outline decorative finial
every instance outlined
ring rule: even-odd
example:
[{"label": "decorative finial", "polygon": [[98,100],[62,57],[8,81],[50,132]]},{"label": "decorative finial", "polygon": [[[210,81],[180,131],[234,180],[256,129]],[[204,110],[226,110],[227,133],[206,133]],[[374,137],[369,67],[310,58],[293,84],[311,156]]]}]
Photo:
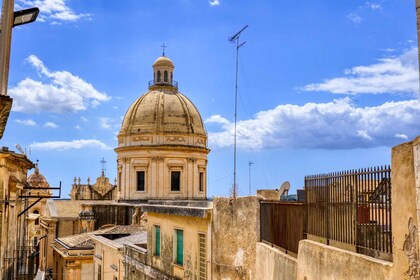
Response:
[{"label": "decorative finial", "polygon": [[76,186],[77,179],[78,178],[74,177],[74,183]]},{"label": "decorative finial", "polygon": [[39,170],[38,165],[39,161],[37,158],[35,166],[35,174],[39,175],[37,174],[39,174]]},{"label": "decorative finial", "polygon": [[164,42],[162,46],[161,46],[163,50],[163,52],[162,56],[165,56],[165,48],[167,47]]},{"label": "decorative finial", "polygon": [[89,176],[87,180],[88,184],[89,186],[90,184],[90,178]]},{"label": "decorative finial", "polygon": [[78,182],[79,186],[81,182],[81,178],[79,177],[78,177]]}]

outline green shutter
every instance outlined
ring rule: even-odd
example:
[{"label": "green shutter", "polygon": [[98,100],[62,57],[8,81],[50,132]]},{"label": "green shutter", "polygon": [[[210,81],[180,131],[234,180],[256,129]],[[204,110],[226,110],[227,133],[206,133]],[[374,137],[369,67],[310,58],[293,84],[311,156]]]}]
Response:
[{"label": "green shutter", "polygon": [[183,265],[183,231],[181,230],[176,230],[177,240],[177,248],[176,263],[180,265]]},{"label": "green shutter", "polygon": [[160,226],[155,226],[155,254],[156,256],[160,256],[160,240],[161,242],[160,237]]}]

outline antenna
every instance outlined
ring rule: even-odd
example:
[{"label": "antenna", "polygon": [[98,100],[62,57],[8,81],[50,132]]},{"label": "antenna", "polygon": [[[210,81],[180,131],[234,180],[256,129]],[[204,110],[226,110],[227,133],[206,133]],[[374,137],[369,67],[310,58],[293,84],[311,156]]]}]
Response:
[{"label": "antenna", "polygon": [[251,166],[255,163],[251,161],[248,162],[249,168],[249,194],[251,197]]},{"label": "antenna", "polygon": [[18,151],[22,154],[26,154],[19,144],[16,144],[15,146]]},{"label": "antenna", "polygon": [[238,81],[238,58],[239,48],[243,46],[246,42],[246,41],[240,44],[239,41],[240,34],[248,27],[248,25],[244,26],[241,30],[231,37],[229,39],[230,42],[234,42],[236,39],[236,62],[235,83],[235,103],[234,124],[234,177],[233,194],[233,198],[236,199],[237,194],[236,173],[236,157],[237,133],[237,103]]}]

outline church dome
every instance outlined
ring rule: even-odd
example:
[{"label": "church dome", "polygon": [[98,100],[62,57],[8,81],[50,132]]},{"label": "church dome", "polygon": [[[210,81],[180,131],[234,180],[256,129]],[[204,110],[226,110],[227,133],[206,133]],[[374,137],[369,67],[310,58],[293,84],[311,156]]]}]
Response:
[{"label": "church dome", "polygon": [[28,176],[27,181],[27,182],[31,187],[35,188],[39,187],[40,188],[45,188],[49,187],[49,184],[44,175],[42,175],[39,171],[38,164],[36,164],[34,173]]},{"label": "church dome", "polygon": [[165,56],[160,56],[162,57],[157,58],[153,65],[154,69],[156,67],[165,67],[174,68],[174,64],[173,63],[169,58]]},{"label": "church dome", "polygon": [[[118,136],[120,145],[122,140],[127,143],[133,141],[133,137],[139,140],[142,136],[165,135],[180,136],[179,140],[174,142],[178,145],[183,145],[196,146],[197,141],[193,139],[188,140],[183,138],[192,138],[189,136],[197,136],[202,140],[198,140],[199,146],[205,145],[207,137],[203,122],[199,112],[192,102],[184,95],[178,91],[178,83],[172,79],[174,66],[171,60],[164,56],[160,56],[153,65],[154,79],[149,82],[149,91],[135,100],[126,113]],[[174,143],[168,143],[167,139],[159,137],[146,144],[160,145],[158,144],[176,144]],[[122,139],[129,137],[128,142]]]}]

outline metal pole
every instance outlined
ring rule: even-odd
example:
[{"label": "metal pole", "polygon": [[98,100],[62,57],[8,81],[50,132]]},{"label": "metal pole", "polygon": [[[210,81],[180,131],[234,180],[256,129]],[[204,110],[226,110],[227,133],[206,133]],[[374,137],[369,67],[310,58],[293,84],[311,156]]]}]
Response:
[{"label": "metal pole", "polygon": [[10,57],[10,53],[12,30],[14,18],[14,0],[3,0],[1,22],[0,48],[0,95],[7,95],[8,78],[9,74]]},{"label": "metal pole", "polygon": [[235,199],[237,195],[236,174],[236,155],[237,151],[236,147],[237,145],[237,101],[238,81],[238,62],[239,42],[239,37],[237,37],[236,40],[236,62],[235,83],[235,101],[234,122],[234,181],[233,196]]},{"label": "metal pole", "polygon": [[235,82],[235,102],[234,123],[234,173],[233,194],[233,198],[236,199],[237,193],[236,173],[237,166],[236,162],[237,146],[237,103],[238,81],[238,58],[239,48],[245,44],[246,42],[239,44],[239,38],[242,31],[246,29],[249,26],[247,25],[243,28],[237,33],[232,37],[228,40],[232,42],[236,39],[236,61]]},{"label": "metal pole", "polygon": [[251,197],[251,165],[254,163],[251,161],[248,162],[249,166],[249,194]]}]

